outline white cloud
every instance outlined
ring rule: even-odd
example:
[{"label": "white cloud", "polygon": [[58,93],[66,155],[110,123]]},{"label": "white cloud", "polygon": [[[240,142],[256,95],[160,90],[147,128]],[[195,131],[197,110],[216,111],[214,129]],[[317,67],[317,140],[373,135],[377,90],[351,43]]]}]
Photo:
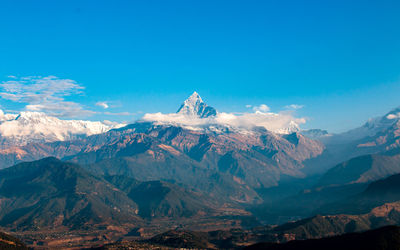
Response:
[{"label": "white cloud", "polygon": [[304,107],[304,105],[292,104],[290,105],[285,106],[286,109],[296,109],[294,110],[299,109],[300,109]]},{"label": "white cloud", "polygon": [[247,108],[251,108],[253,106],[249,104],[244,106]]},{"label": "white cloud", "polygon": [[105,109],[108,109],[109,108],[109,104],[108,106],[107,102],[97,102],[96,105],[97,106],[101,107]]},{"label": "white cloud", "polygon": [[264,113],[270,111],[270,109],[266,104],[262,104],[259,106],[254,106],[253,109],[255,112],[260,112]]},{"label": "white cloud", "polygon": [[13,78],[13,80],[4,81],[0,84],[0,88],[3,90],[0,94],[1,98],[15,102],[27,104],[25,109],[29,111],[37,111],[60,117],[73,117],[90,115],[96,113],[92,111],[84,109],[81,104],[74,102],[65,100],[66,97],[74,95],[81,94],[84,87],[79,84],[75,81],[70,79],[61,79],[55,76],[40,77],[36,76],[28,76],[30,77]]},{"label": "white cloud", "polygon": [[104,112],[103,114],[107,115],[120,116],[134,116],[135,114],[136,113],[124,112],[115,112],[117,113],[109,112]]},{"label": "white cloud", "polygon": [[399,113],[393,114],[386,115],[388,116],[385,118],[390,119],[396,119],[400,118],[400,111]]},{"label": "white cloud", "polygon": [[88,110],[83,109],[80,104],[73,102],[69,102],[63,101],[63,102],[48,104],[50,103],[44,104],[31,104],[24,106],[27,111],[39,112],[43,112],[47,114],[52,116],[63,117],[89,116],[95,114],[96,114],[96,112]]},{"label": "white cloud", "polygon": [[269,113],[259,111],[262,110],[267,110],[264,106],[260,109],[258,109],[253,113],[243,113],[239,114],[235,113],[218,113],[215,117],[203,118],[197,118],[189,117],[181,114],[171,113],[173,114],[151,113],[146,113],[141,120],[157,122],[163,124],[179,124],[194,129],[209,125],[222,125],[248,129],[256,127],[263,127],[271,131],[279,133],[285,133],[290,129],[306,122],[306,118],[298,118],[294,117],[292,112]]},{"label": "white cloud", "polygon": [[107,120],[103,120],[102,123],[107,125],[112,126],[115,128],[119,128],[127,125],[124,123],[120,123],[112,121]]}]

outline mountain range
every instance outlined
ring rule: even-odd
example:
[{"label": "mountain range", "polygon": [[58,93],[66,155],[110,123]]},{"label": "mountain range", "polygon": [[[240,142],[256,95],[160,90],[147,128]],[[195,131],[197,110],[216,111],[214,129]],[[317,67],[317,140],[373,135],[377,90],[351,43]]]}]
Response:
[{"label": "mountain range", "polygon": [[[324,149],[322,143],[308,138],[297,132],[286,134],[278,134],[259,127],[245,131],[227,127],[216,130],[193,130],[175,125],[139,121],[132,124],[100,134],[70,141],[64,141],[44,143],[32,143],[22,146],[10,147],[0,151],[0,163],[3,168],[10,166],[22,161],[31,161],[51,156],[77,163],[93,171],[107,175],[127,175],[142,181],[159,180],[173,180],[181,184],[188,185],[200,190],[217,194],[232,201],[248,203],[260,202],[261,198],[257,194],[255,189],[276,186],[282,177],[305,177],[301,170],[304,166],[304,161],[320,155]],[[190,112],[183,115],[204,117],[204,110],[213,110],[204,103],[196,92],[186,100],[178,112]],[[217,112],[212,112],[207,114],[212,115]]]},{"label": "mountain range", "polygon": [[[227,246],[234,247],[262,241],[283,242],[294,239],[308,239],[367,230],[393,224],[400,224],[398,183],[400,171],[400,109],[395,109],[381,117],[369,120],[365,125],[341,134],[331,134],[320,129],[301,130],[294,120],[280,130],[269,130],[262,126],[238,126],[216,122],[221,113],[204,102],[196,91],[181,106],[176,113],[170,115],[174,119],[157,121],[143,119],[127,125],[113,123],[61,120],[41,113],[23,112],[18,115],[2,114],[0,128],[0,227],[7,231],[13,231],[32,245],[39,244],[79,246],[88,242],[108,242],[126,237],[158,237],[145,244],[157,244],[167,237],[208,239],[205,246]],[[43,241],[43,233],[51,231],[54,235]],[[187,125],[190,120],[195,120],[197,125]]]}]

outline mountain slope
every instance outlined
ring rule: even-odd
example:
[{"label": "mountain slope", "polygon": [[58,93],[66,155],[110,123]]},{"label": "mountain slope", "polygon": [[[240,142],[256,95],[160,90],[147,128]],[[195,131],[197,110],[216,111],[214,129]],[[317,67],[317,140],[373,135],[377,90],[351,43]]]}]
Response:
[{"label": "mountain slope", "polygon": [[[318,181],[299,192],[270,202],[267,201],[253,210],[254,214],[260,219],[268,223],[277,223],[294,218],[300,218],[310,216],[317,214],[336,214],[345,213],[356,214],[365,213],[369,211],[373,208],[389,202],[394,202],[400,200],[397,188],[393,181],[388,184],[382,184],[381,193],[372,196],[372,189],[367,194],[363,191],[378,185],[373,182],[389,176],[400,173],[400,156],[398,148],[381,154],[373,154],[360,156],[344,162],[332,168],[320,177]],[[396,175],[387,180],[396,179]],[[382,189],[387,186],[387,191]]]},{"label": "mountain slope", "polygon": [[393,152],[390,154],[373,154],[360,156],[344,162],[332,168],[325,173],[321,178],[317,186],[341,185],[355,183],[364,183],[380,179],[400,172],[400,154]]},{"label": "mountain slope", "polygon": [[[105,134],[88,138],[89,144],[80,153],[64,159],[86,165],[93,170],[106,175],[128,175],[141,181],[158,180],[174,180],[179,183],[190,185],[205,192],[209,191],[227,193],[235,200],[246,202],[251,202],[256,196],[252,189],[273,186],[279,181],[281,174],[301,177],[302,161],[322,151],[321,144],[308,139],[297,133],[281,137],[264,130],[261,130],[255,134],[227,133],[204,133],[173,126],[157,125],[150,123],[135,123],[121,129],[111,131]],[[239,193],[234,190],[242,189]]]},{"label": "mountain slope", "polygon": [[397,150],[392,150],[383,154],[363,155],[344,162],[330,169],[318,179],[315,184],[297,193],[260,206],[254,210],[255,214],[268,223],[277,223],[274,219],[279,218],[283,221],[293,217],[298,218],[320,213],[325,214],[349,213],[356,214],[368,212],[372,208],[383,204],[387,202],[395,202],[397,198],[396,194],[397,190],[394,185],[393,189],[387,190],[388,194],[392,190],[393,198],[380,198],[378,194],[374,198],[366,195],[360,196],[370,183],[400,172],[400,155]]},{"label": "mountain slope", "polygon": [[349,214],[358,214],[367,212],[376,207],[389,203],[400,201],[400,174],[396,174],[387,178],[376,181],[369,184],[365,189],[365,190],[357,194],[347,197],[341,199],[335,202],[329,203],[323,206],[316,210],[317,213],[330,214],[346,213]]},{"label": "mountain slope", "polygon": [[191,217],[197,215],[206,215],[211,216],[217,213],[217,209],[224,205],[216,200],[212,200],[199,192],[193,192],[171,183],[160,181],[139,182],[131,178],[123,176],[107,176],[106,179],[125,192],[139,207],[139,216],[146,218],[176,218]]},{"label": "mountain slope", "polygon": [[138,155],[129,157],[111,158],[87,166],[88,170],[107,175],[125,175],[137,179],[142,182],[159,180],[172,181],[182,184],[190,188],[194,188],[208,193],[211,197],[229,201],[247,202],[251,203],[256,202],[259,198],[255,191],[242,184],[237,183],[228,176],[200,166],[196,163],[186,157],[176,157],[168,152],[156,151],[151,150],[150,153],[146,152]]},{"label": "mountain slope", "polygon": [[71,160],[84,164],[93,163],[106,158],[122,156],[121,150],[133,144],[129,140],[134,141],[136,137],[142,136],[144,141],[152,139],[154,143],[158,143],[162,147],[173,151],[177,155],[190,158],[202,165],[223,172],[227,172],[243,182],[256,187],[276,185],[280,172],[288,175],[301,176],[302,161],[317,155],[322,152],[323,148],[321,144],[306,138],[299,134],[295,133],[284,137],[278,136],[265,130],[261,130],[252,134],[244,134],[232,132],[224,133],[205,133],[186,129],[174,126],[156,125],[149,123],[135,123],[124,128],[107,134],[116,136],[111,144],[102,143],[98,146],[85,149],[83,153],[77,155]]},{"label": "mountain slope", "polygon": [[353,184],[328,187],[315,187],[303,190],[292,195],[275,200],[267,202],[261,205],[255,207],[250,211],[259,219],[265,223],[270,224],[278,224],[293,220],[294,219],[304,218],[312,216],[316,214],[329,214],[316,209],[324,206],[331,208],[331,204],[338,202],[358,194],[364,191],[368,184],[364,183]]},{"label": "mountain slope", "polygon": [[137,205],[122,192],[103,180],[90,174],[75,164],[65,163],[53,158],[46,158],[38,161],[23,163],[0,171],[0,225],[7,228],[24,229],[59,228],[65,227],[71,229],[76,229],[89,227],[94,228],[100,224],[112,225],[133,224],[141,222],[137,216]]}]

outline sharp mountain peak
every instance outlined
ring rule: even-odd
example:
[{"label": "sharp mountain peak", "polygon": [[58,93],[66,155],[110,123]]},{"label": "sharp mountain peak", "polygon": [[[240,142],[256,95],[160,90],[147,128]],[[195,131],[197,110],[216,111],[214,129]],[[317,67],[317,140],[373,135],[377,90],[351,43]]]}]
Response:
[{"label": "sharp mountain peak", "polygon": [[202,99],[200,95],[195,91],[194,91],[192,95],[184,101],[180,108],[178,109],[177,113],[180,114],[197,117],[204,118],[210,117],[211,116],[215,116],[217,113],[216,109],[207,105]]}]

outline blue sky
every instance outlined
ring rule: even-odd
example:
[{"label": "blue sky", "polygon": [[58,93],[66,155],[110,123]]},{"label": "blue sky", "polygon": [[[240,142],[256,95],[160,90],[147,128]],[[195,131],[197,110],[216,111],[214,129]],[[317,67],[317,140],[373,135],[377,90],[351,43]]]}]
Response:
[{"label": "blue sky", "polygon": [[[0,81],[9,81],[8,76],[24,77],[29,76],[55,76],[61,79],[70,79],[85,89],[71,92],[68,88],[65,95],[56,94],[62,105],[66,103],[77,103],[82,110],[90,110],[81,114],[90,120],[104,119],[120,121],[131,121],[148,112],[174,112],[183,100],[195,90],[211,105],[224,112],[246,112],[246,105],[266,104],[275,112],[283,110],[286,105],[295,104],[304,105],[295,115],[308,118],[304,128],[323,128],[332,131],[340,131],[360,125],[370,117],[381,115],[400,104],[400,1],[394,1],[141,1],[14,1],[2,0],[0,6]],[[30,103],[26,96],[19,99],[1,98],[0,103],[3,110],[23,110]],[[98,102],[107,102],[110,108],[99,107]]]}]

